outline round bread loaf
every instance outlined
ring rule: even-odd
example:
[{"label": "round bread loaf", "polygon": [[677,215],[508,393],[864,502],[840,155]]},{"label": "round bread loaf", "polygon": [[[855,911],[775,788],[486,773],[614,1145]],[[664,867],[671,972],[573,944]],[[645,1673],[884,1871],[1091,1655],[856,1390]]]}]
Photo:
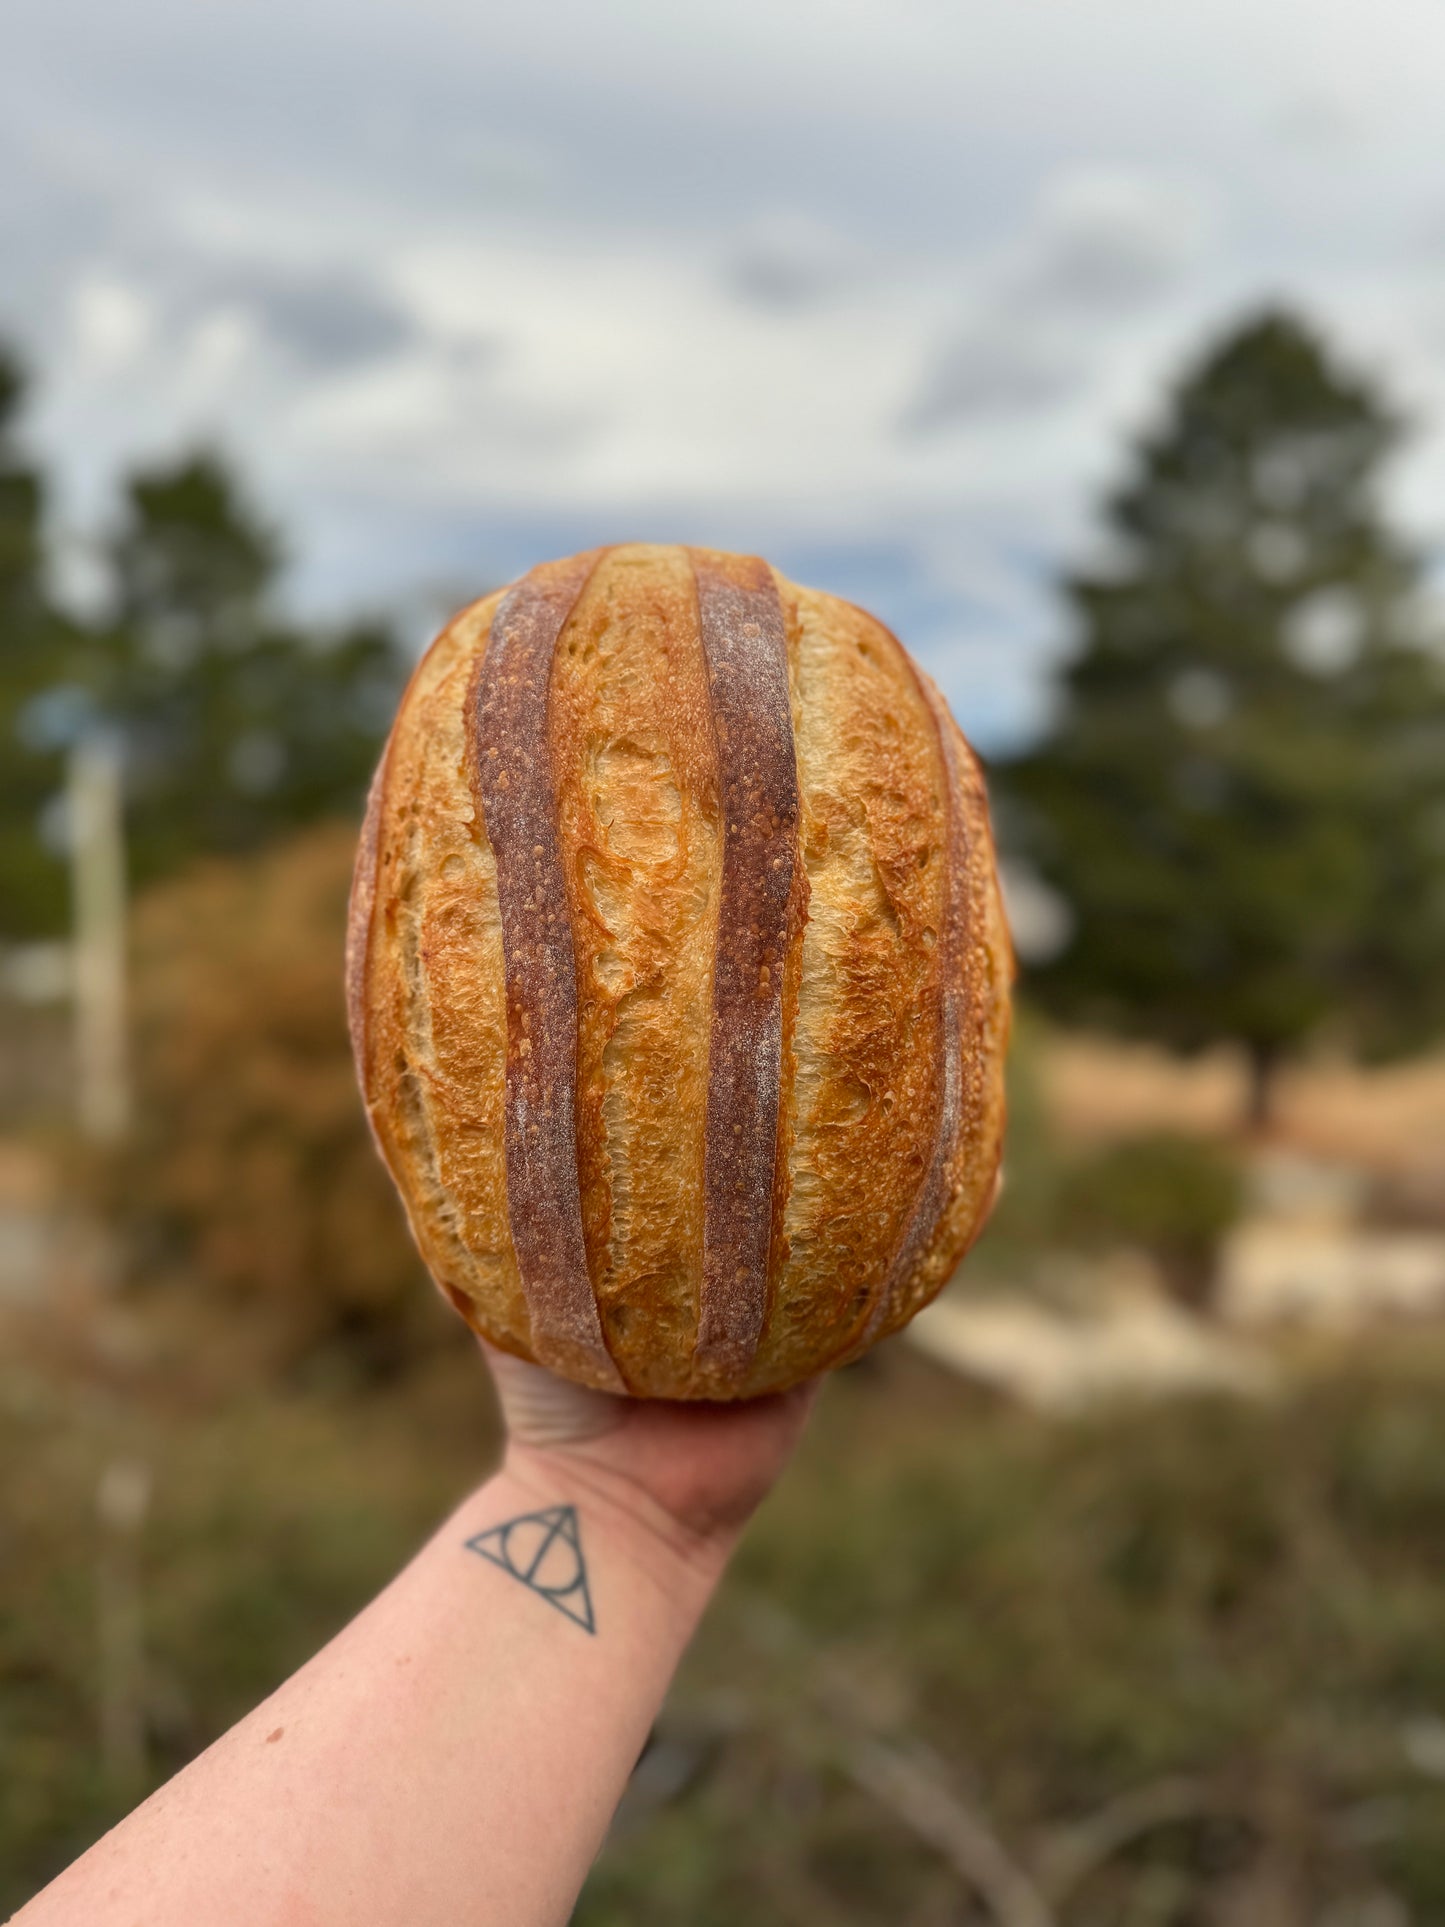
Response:
[{"label": "round bread loaf", "polygon": [[347,959],[350,1027],[366,1109],[428,1267],[460,1312],[490,1342],[588,1385],[648,1397],[728,1399],[775,1391],[853,1358],[902,1325],[942,1287],[988,1213],[1000,1157],[1011,964],[979,767],[934,686],[885,627],[854,606],[790,583],[756,557],[638,544],[552,562],[460,613],[429,649],[406,692],[372,787],[353,888]]}]

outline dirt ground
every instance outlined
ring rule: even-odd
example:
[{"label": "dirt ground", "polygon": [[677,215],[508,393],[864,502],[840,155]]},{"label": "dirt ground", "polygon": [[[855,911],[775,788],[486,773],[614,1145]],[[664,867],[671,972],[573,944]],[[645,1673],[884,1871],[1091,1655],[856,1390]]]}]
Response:
[{"label": "dirt ground", "polygon": [[[1067,1137],[1096,1140],[1156,1129],[1173,1129],[1225,1136],[1237,1135],[1245,1112],[1246,1072],[1242,1055],[1223,1048],[1186,1061],[1153,1047],[1082,1035],[1052,1036],[1041,1054],[1040,1071],[1049,1113]],[[1445,1055],[1445,1051],[1392,1066],[1361,1068],[1341,1060],[1323,1059],[1281,1072],[1271,1140],[1319,1158],[1353,1164],[1379,1174],[1432,1173],[1445,1191]]]}]

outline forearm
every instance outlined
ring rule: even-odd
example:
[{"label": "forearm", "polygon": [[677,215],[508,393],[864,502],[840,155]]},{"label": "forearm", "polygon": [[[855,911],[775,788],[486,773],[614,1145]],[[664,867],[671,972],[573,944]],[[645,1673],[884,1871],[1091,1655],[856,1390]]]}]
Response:
[{"label": "forearm", "polygon": [[725,1542],[683,1540],[627,1485],[558,1457],[513,1453],[506,1469],[474,1493],[388,1589],[296,1676],[93,1849],[18,1917],[25,1927],[127,1927],[262,1926],[266,1923],[426,1927],[428,1923],[565,1922],[674,1670],[727,1555]]}]

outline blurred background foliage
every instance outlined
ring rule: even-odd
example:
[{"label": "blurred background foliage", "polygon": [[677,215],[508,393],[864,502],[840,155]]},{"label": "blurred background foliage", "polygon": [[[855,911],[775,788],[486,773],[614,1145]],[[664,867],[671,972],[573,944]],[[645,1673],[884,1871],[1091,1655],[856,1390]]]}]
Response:
[{"label": "blurred background foliage", "polygon": [[96,582],[85,617],[57,608],[44,540],[42,481],[18,447],[24,389],[15,360],[0,353],[0,715],[6,745],[0,863],[0,939],[60,935],[69,921],[59,780],[62,752],[88,731],[110,731],[125,743],[128,866],[141,887],[206,854],[240,854],[328,814],[355,813],[398,694],[405,661],[394,636],[380,623],[314,633],[282,619],[275,604],[283,545],[247,502],[234,475],[217,454],[201,451],[126,477],[112,528],[90,561]]},{"label": "blurred background foliage", "polygon": [[96,1174],[108,1217],[121,1229],[128,1275],[136,1288],[162,1292],[195,1284],[251,1311],[253,1331],[267,1333],[281,1363],[337,1341],[381,1375],[402,1369],[422,1337],[425,1277],[360,1110],[349,1046],[338,956],[355,846],[353,826],[328,822],[238,861],[206,860],[143,896],[133,923],[138,1123],[122,1150],[99,1165]]},{"label": "blurred background foliage", "polygon": [[0,911],[7,935],[28,935],[64,928],[67,910],[64,871],[38,835],[40,814],[57,787],[52,757],[30,743],[25,725],[33,708],[55,684],[69,632],[49,604],[42,543],[43,489],[40,472],[27,459],[19,440],[24,383],[18,362],[0,348],[0,739],[5,747],[0,759]]},{"label": "blurred background foliage", "polygon": [[[282,607],[283,538],[214,449],[151,464],[124,479],[84,597],[63,598],[44,478],[26,455],[17,364],[0,360],[0,926],[13,954],[67,930],[64,754],[88,730],[124,744],[135,1122],[116,1151],[82,1150],[63,1121],[64,1012],[7,1005],[0,1058],[12,1081],[0,1137],[0,1268],[34,1235],[42,1290],[0,1292],[0,1544],[12,1608],[0,1621],[0,1906],[13,1905],[328,1637],[477,1478],[497,1444],[494,1417],[464,1331],[427,1286],[356,1101],[340,989],[344,909],[360,796],[408,663],[386,624],[307,629]],[[765,1511],[655,1734],[577,1917],[583,1922],[870,1922],[1382,1927],[1445,1918],[1445,1354],[1436,1318],[1334,1346],[1299,1330],[1263,1342],[1234,1389],[1034,1411],[983,1357],[887,1349],[832,1384],[798,1467]],[[1006,855],[1053,899],[1056,941],[1028,970],[1012,1068],[1008,1186],[944,1320],[1026,1306],[1068,1345],[1124,1277],[1149,1282],[1151,1333],[1223,1357],[1218,1299],[1237,1241],[1265,1212],[1271,1159],[1320,1149],[1317,1061],[1426,1049],[1439,1035],[1445,974],[1445,722],[1440,651],[1418,562],[1384,519],[1379,474],[1407,425],[1303,320],[1271,310],[1206,343],[1124,462],[1097,564],[1062,583],[1074,637],[1044,736],[992,776]],[[1439,1161],[1398,1128],[1332,1231],[1445,1232]],[[1109,1044],[1077,1057],[1077,1024],[1197,1051],[1226,1046],[1224,1099],[1189,1108],[1186,1072],[1150,1057],[1164,1100],[1130,1097],[1139,1061]],[[123,1678],[103,1630],[119,1595],[143,1628]],[[133,1738],[129,1756],[104,1743],[118,1697]]]}]

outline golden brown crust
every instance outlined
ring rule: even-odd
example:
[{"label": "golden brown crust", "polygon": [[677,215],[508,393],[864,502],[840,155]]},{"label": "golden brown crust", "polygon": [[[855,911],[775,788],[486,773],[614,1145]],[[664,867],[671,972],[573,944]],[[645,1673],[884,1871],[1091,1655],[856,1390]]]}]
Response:
[{"label": "golden brown crust", "polygon": [[953,1018],[958,1027],[960,1080],[959,1115],[943,1188],[944,1202],[932,1235],[909,1275],[901,1275],[875,1339],[900,1329],[943,1288],[985,1223],[996,1193],[1005,1121],[1004,1071],[1010,1026],[1014,960],[1001,898],[982,769],[930,679],[923,680],[951,753],[959,817],[968,827],[962,859],[966,879],[959,891],[962,935],[955,963]]},{"label": "golden brown crust", "polygon": [[940,1068],[934,1035],[920,1018],[937,994],[941,961],[937,943],[945,870],[941,763],[926,709],[897,643],[870,616],[826,596],[789,588],[798,626],[798,747],[804,809],[803,842],[810,886],[809,917],[800,945],[801,983],[786,1258],[749,1389],[762,1390],[791,1381],[817,1361],[820,1329],[831,1328],[835,1351],[855,1336],[880,1290],[930,1150]]},{"label": "golden brown crust", "polygon": [[[780,579],[756,559],[634,545],[536,572],[533,582],[577,584],[547,643],[535,646],[527,712],[497,713],[490,743],[468,735],[468,689],[483,684],[496,597],[462,613],[418,667],[378,775],[358,862],[348,949],[350,1010],[368,1108],[427,1262],[445,1292],[480,1333],[524,1357],[545,1357],[584,1382],[663,1397],[749,1396],[793,1383],[894,1330],[942,1286],[988,1211],[1001,1140],[1010,961],[980,772],[936,694],[888,632],[863,612]],[[575,1319],[560,1341],[522,1285],[549,1203],[509,1152],[505,809],[488,829],[479,746],[513,758],[526,745],[551,774],[532,794],[516,929],[561,916],[574,1005],[548,1015],[550,1102],[572,1077],[573,1124],[553,1129],[549,1152],[573,1226],[567,1275]],[[554,978],[531,975],[511,1001],[512,1049],[537,1037]],[[724,1154],[737,1138],[746,1152],[742,1212]],[[743,645],[747,662],[733,685],[707,677]],[[730,874],[726,824],[741,824]],[[750,779],[745,811],[723,806]],[[506,650],[492,659],[493,682],[509,673]]]},{"label": "golden brown crust", "polygon": [[495,904],[494,866],[465,777],[464,701],[475,657],[485,642],[495,597],[464,611],[446,628],[418,666],[399,710],[384,762],[364,1006],[365,1094],[383,1156],[397,1181],[419,1249],[446,1296],[486,1307],[477,1327],[520,1350],[528,1347],[528,1324],[507,1228],[501,1135],[505,1050],[500,933]]},{"label": "golden brown crust", "polygon": [[938,976],[929,989],[927,1030],[932,1033],[937,1070],[931,1131],[933,1142],[902,1233],[856,1340],[843,1349],[845,1361],[869,1348],[883,1330],[892,1328],[899,1296],[910,1289],[951,1198],[958,1138],[964,1121],[964,1050],[965,1002],[970,990],[970,951],[978,939],[982,908],[969,889],[972,843],[979,826],[968,808],[952,724],[934,685],[907,661],[907,666],[927,708],[935,732],[941,765],[943,810],[942,870],[944,877],[942,912],[934,945],[938,955]]},{"label": "golden brown crust", "polygon": [[685,551],[618,548],[607,555],[582,595],[557,651],[553,675],[553,749],[560,839],[569,883],[580,1003],[578,1151],[588,1258],[609,1348],[629,1388],[655,1396],[691,1396],[701,1280],[703,1153],[719,848],[716,766],[695,591]]}]

